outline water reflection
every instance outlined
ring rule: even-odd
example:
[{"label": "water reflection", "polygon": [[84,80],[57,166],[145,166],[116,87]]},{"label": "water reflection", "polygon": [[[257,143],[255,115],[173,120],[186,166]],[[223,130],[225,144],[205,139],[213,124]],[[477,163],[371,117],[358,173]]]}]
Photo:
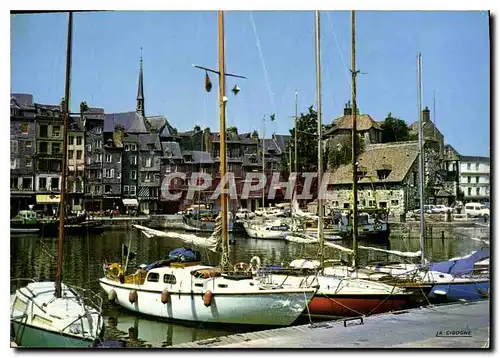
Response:
[{"label": "water reflection", "polygon": [[[172,249],[183,246],[183,242],[177,239],[161,238],[146,238],[136,231],[107,231],[100,235],[66,237],[64,245],[63,278],[64,282],[99,292],[104,299],[104,315],[108,325],[107,338],[124,340],[128,346],[159,347],[229,334],[232,328],[227,331],[199,326],[194,327],[161,321],[135,315],[114,305],[109,305],[97,281],[103,274],[102,264],[106,261],[111,262],[119,261],[121,256],[121,245],[126,243],[137,256],[131,263],[130,268],[143,263],[149,263],[166,257]],[[57,238],[41,238],[37,236],[19,236],[11,236],[11,260],[10,264],[11,278],[34,278],[38,280],[54,280],[56,268]],[[297,258],[317,258],[318,246],[289,243],[277,240],[261,240],[235,236],[235,244],[230,246],[230,258],[232,263],[247,262],[255,255],[259,256],[263,265],[276,265],[285,264]],[[479,247],[480,243],[466,238],[446,239],[438,238],[426,241],[426,256],[429,260],[438,261],[468,254]],[[404,238],[394,234],[386,244],[376,244],[361,240],[360,245],[403,251],[419,251],[419,237]],[[360,250],[360,264],[373,260],[383,260],[398,261],[399,257],[379,252]],[[341,259],[348,260],[348,256],[340,253],[332,248],[326,247],[325,257],[329,259]],[[208,264],[218,265],[219,256],[214,253],[202,252],[203,261]],[[11,293],[26,282],[12,282]],[[338,244],[348,247],[352,247],[352,241],[347,240]]]}]

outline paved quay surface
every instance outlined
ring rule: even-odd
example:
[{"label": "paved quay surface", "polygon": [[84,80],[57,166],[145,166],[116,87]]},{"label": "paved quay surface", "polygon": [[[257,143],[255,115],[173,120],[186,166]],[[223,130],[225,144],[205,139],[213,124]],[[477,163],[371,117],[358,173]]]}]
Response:
[{"label": "paved quay surface", "polygon": [[476,302],[451,304],[420,308],[394,313],[387,313],[363,318],[363,325],[359,319],[323,322],[311,325],[304,325],[250,333],[232,335],[176,345],[169,348],[351,348],[489,348],[490,328],[490,300]]}]

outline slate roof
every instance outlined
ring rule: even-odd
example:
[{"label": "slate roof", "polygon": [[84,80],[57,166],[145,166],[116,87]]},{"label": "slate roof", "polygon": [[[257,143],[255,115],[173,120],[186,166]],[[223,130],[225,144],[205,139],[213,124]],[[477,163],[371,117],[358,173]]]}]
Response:
[{"label": "slate roof", "polygon": [[[104,108],[89,107],[88,110],[83,113],[83,114],[86,119],[97,120],[105,120]],[[113,129],[114,131],[114,126]]]},{"label": "slate roof", "polygon": [[[179,159],[183,159],[183,158],[179,143],[175,142],[161,142],[163,153],[163,158]],[[168,156],[170,152],[171,156]]]},{"label": "slate roof", "polygon": [[242,144],[246,145],[257,144],[258,144],[258,139],[255,139],[251,137],[252,133],[243,133],[239,135],[241,136],[240,137]]},{"label": "slate roof", "polygon": [[33,108],[34,103],[33,102],[33,95],[31,94],[17,93],[12,93],[10,98],[14,98],[16,103],[18,104],[20,108],[24,109],[25,108]]},{"label": "slate roof", "polygon": [[[262,155],[254,154],[244,154],[242,157],[242,162],[244,166],[260,166],[262,165],[261,156]],[[252,163],[250,160],[253,156],[256,160],[256,163]]]},{"label": "slate roof", "polygon": [[114,131],[115,125],[122,125],[124,128],[126,133],[135,134],[145,134],[149,133],[148,129],[147,129],[144,117],[138,114],[134,111],[135,112],[130,112],[110,113],[105,115],[105,120],[104,131]]},{"label": "slate roof", "polygon": [[279,147],[278,147],[273,139],[266,138],[264,141],[266,154],[270,154],[272,153],[277,154],[281,154]]},{"label": "slate roof", "polygon": [[153,147],[155,151],[161,151],[162,149],[160,139],[158,134],[138,134],[138,146],[140,151],[149,151],[150,149],[148,145],[149,144],[154,144],[154,147]]},{"label": "slate roof", "polygon": [[[377,183],[400,182],[405,178],[414,163],[419,156],[418,145],[418,141],[410,141],[406,142],[392,143],[370,145],[359,157],[359,166],[366,169],[366,175],[357,182],[361,183]],[[335,172],[330,174],[329,184],[352,184],[352,164],[340,166]],[[377,175],[377,171],[385,168],[392,169],[386,179],[379,179]]]},{"label": "slate roof", "polygon": [[277,134],[273,134],[273,138],[275,141],[281,153],[284,153],[286,150],[287,144],[290,139],[291,139],[291,135]]},{"label": "slate roof", "polygon": [[[368,114],[361,114],[357,116],[357,121],[356,125],[357,131],[365,131],[371,129],[369,128],[373,128],[376,130],[382,130],[380,124],[376,121]],[[340,129],[352,129],[352,115],[345,115],[336,119],[332,123],[332,127],[328,133],[332,133]]]},{"label": "slate roof", "polygon": [[183,151],[182,154],[183,156],[187,155],[191,155],[192,157],[192,163],[197,164],[213,164],[214,162],[213,157],[212,159],[211,153],[200,151]]},{"label": "slate roof", "polygon": [[490,162],[490,158],[485,156],[470,156],[460,155],[460,161],[465,162],[483,162],[488,163]]},{"label": "slate roof", "polygon": [[68,127],[69,131],[70,131],[77,132],[75,131],[83,132],[84,130],[84,126],[79,117],[70,116],[69,118]]}]

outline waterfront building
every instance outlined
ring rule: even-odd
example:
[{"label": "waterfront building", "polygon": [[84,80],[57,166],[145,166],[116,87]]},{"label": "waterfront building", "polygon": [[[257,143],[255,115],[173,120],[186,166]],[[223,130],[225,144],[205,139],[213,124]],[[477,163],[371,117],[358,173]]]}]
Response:
[{"label": "waterfront building", "polygon": [[35,168],[34,155],[36,151],[36,130],[35,117],[36,111],[31,94],[15,94],[11,95],[10,111],[10,184],[11,197],[10,200],[10,208],[11,216],[16,215],[19,210],[25,210],[36,203],[35,196]]},{"label": "waterfront building", "polygon": [[482,156],[472,156],[460,155],[460,187],[464,195],[465,202],[471,202],[490,203],[490,158]]},{"label": "waterfront building", "polygon": [[83,124],[82,117],[72,117],[69,118],[68,129],[68,140],[67,175],[67,190],[68,198],[67,203],[69,212],[77,212],[83,210],[84,206],[84,192],[85,168],[84,164],[85,140],[85,129]]}]

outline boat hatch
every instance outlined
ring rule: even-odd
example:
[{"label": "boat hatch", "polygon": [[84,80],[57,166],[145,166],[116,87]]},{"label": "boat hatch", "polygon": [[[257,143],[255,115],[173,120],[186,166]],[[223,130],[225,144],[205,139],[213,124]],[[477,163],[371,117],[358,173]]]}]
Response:
[{"label": "boat hatch", "polygon": [[28,304],[20,299],[21,298],[16,297],[13,305],[16,310],[23,311],[26,309],[27,305]]}]

